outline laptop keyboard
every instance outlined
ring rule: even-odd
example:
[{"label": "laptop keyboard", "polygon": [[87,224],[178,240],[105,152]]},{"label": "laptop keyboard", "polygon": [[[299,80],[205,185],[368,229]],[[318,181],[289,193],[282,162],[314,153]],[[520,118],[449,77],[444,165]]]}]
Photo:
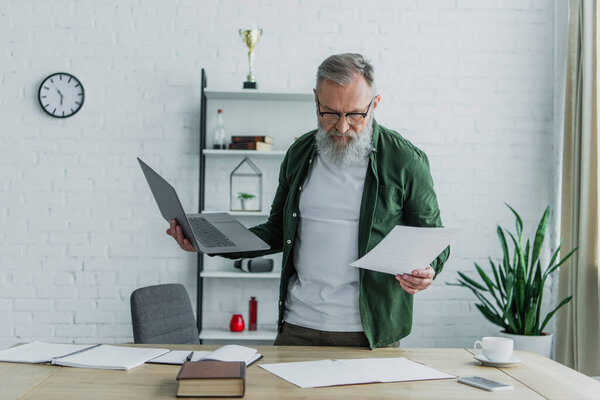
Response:
[{"label": "laptop keyboard", "polygon": [[208,248],[221,247],[230,247],[236,245],[224,235],[213,225],[204,218],[193,218],[189,220],[193,232],[197,240],[199,240],[202,244]]}]

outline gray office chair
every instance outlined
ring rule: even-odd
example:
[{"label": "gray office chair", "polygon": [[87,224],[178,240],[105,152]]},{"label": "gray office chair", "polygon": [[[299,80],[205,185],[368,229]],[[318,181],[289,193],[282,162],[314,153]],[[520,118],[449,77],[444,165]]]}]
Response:
[{"label": "gray office chair", "polygon": [[130,302],[134,339],[134,343],[171,344],[199,344],[199,337],[196,322],[187,291],[182,284],[164,284],[136,289],[131,295]]}]

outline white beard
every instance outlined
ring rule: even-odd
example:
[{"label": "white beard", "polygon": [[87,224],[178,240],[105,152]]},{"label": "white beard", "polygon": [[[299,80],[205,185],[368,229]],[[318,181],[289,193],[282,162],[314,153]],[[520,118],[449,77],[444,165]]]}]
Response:
[{"label": "white beard", "polygon": [[[373,130],[372,120],[369,120],[365,127],[361,131],[357,133],[349,129],[346,133],[342,134],[334,127],[329,131],[325,130],[319,119],[318,122],[318,129],[315,135],[317,149],[319,156],[329,163],[339,167],[348,167],[358,165],[366,159],[373,149],[371,141]],[[332,138],[332,136],[348,136],[352,139],[348,142]]]}]

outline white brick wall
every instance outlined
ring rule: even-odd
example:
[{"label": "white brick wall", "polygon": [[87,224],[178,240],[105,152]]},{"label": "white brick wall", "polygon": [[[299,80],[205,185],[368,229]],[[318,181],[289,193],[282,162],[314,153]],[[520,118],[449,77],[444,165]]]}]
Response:
[{"label": "white brick wall", "polygon": [[[488,255],[499,256],[495,232],[496,222],[512,227],[512,219],[503,202],[516,206],[532,231],[547,203],[553,206],[552,240],[556,242],[559,154],[555,132],[557,115],[554,31],[560,19],[551,1],[523,0],[380,0],[376,2],[304,0],[282,2],[213,0],[147,1],[33,1],[1,0],[0,5],[0,122],[0,346],[30,340],[123,342],[132,340],[129,312],[129,295],[136,287],[167,282],[184,282],[195,304],[196,256],[182,253],[164,234],[165,229],[134,158],[140,156],[163,173],[178,188],[185,208],[197,209],[197,158],[200,70],[204,66],[212,89],[239,89],[247,70],[246,51],[237,34],[237,28],[262,27],[265,33],[256,49],[256,76],[262,89],[310,92],[318,63],[331,53],[349,51],[364,52],[374,63],[383,100],[376,115],[380,123],[400,131],[429,154],[445,225],[464,228],[445,271],[431,289],[416,296],[413,334],[402,343],[407,346],[469,346],[477,336],[494,332],[495,328],[482,320],[468,292],[443,284],[455,280],[457,270],[472,271],[472,261],[484,262]],[[83,111],[64,121],[45,116],[37,102],[38,85],[48,74],[66,70],[81,79],[87,93]],[[213,323],[239,307],[211,294],[205,301],[215,307],[207,316]],[[275,313],[275,297],[261,296],[258,304],[269,314]],[[246,310],[251,290],[243,286],[241,310]],[[305,115],[311,125],[315,114]]]}]

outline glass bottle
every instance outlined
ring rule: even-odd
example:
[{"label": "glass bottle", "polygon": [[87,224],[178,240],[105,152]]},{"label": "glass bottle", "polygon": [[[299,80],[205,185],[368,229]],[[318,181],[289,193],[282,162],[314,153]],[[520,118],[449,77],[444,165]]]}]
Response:
[{"label": "glass bottle", "polygon": [[223,109],[218,109],[217,121],[216,125],[213,130],[213,137],[214,141],[213,146],[214,149],[226,149],[225,142],[225,129],[223,119]]},{"label": "glass bottle", "polygon": [[248,330],[251,331],[256,331],[257,329],[257,302],[256,297],[252,296],[249,303],[249,326]]}]

